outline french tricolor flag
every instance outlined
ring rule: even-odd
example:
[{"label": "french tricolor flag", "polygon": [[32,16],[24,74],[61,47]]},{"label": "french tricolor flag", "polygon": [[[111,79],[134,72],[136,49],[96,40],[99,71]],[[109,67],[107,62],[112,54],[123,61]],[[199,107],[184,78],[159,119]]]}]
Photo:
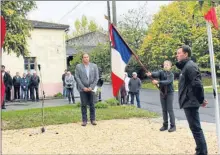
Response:
[{"label": "french tricolor flag", "polygon": [[125,72],[125,68],[129,61],[132,55],[132,52],[113,25],[112,23],[110,26],[110,39],[112,43],[111,56],[111,64],[112,70],[111,74],[113,91],[113,95],[116,96],[118,95],[118,92],[120,88],[124,82]]}]

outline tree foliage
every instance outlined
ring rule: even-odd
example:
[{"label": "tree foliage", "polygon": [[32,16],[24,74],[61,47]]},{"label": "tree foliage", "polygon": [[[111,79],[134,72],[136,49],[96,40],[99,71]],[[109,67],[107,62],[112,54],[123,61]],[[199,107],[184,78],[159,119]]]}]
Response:
[{"label": "tree foliage", "polygon": [[136,52],[140,47],[143,42],[144,37],[146,34],[147,26],[149,25],[150,21],[150,15],[148,14],[146,6],[147,6],[147,3],[145,3],[145,4],[136,9],[132,9],[128,10],[128,12],[122,16],[121,20],[118,23],[118,28],[121,34],[125,40],[128,44],[131,49]]},{"label": "tree foliage", "polygon": [[97,30],[102,31],[102,28],[98,26],[98,25],[94,20],[90,20],[84,15],[80,18],[82,19],[76,19],[74,23],[74,25],[75,29],[71,35],[66,36],[67,39],[74,37],[76,37],[90,32],[97,31]]},{"label": "tree foliage", "polygon": [[[127,43],[130,48],[136,53],[140,48],[143,43],[144,38],[146,35],[147,30],[149,25],[151,21],[151,16],[147,11],[147,3],[145,3],[145,4],[136,9],[132,9],[128,10],[128,12],[122,15],[121,18],[118,23],[118,29],[120,33],[124,39]],[[130,76],[135,70],[138,73],[141,78],[144,76],[143,70],[140,65],[140,63],[139,65],[133,56],[126,67],[126,73],[127,71]],[[145,64],[144,58],[143,60],[141,56],[140,59],[143,64],[144,62]]]},{"label": "tree foliage", "polygon": [[36,4],[35,1],[2,1],[1,4],[1,14],[4,18],[6,21],[6,28],[7,30],[5,40],[3,47],[4,51],[9,52],[7,53],[15,52],[17,56],[21,55],[26,56],[29,52],[27,48],[27,38],[30,34],[31,27],[30,23],[26,19],[27,15],[32,9],[36,8]]},{"label": "tree foliage", "polygon": [[[99,44],[93,49],[89,53],[90,57],[90,61],[96,64],[97,64],[98,67],[102,69],[104,75],[105,74],[109,74],[111,71],[111,67],[110,63],[111,63],[110,59],[109,44]],[[74,56],[72,62],[71,60],[71,65],[70,69],[74,74],[76,65],[82,62],[82,53],[84,52],[80,52],[75,55]]]},{"label": "tree foliage", "polygon": [[107,43],[105,44],[100,44],[91,51],[90,55],[91,61],[95,63],[100,67],[104,74],[109,74],[111,71],[111,63],[110,65],[111,61],[110,51],[109,44]]},{"label": "tree foliage", "polygon": [[[205,20],[202,15],[192,18],[195,6],[198,2],[190,2],[183,1],[179,2],[173,2],[166,6],[162,6],[157,14],[154,15],[153,21],[148,30],[147,35],[144,39],[144,41],[138,53],[145,58],[148,66],[154,65],[158,65],[162,64],[164,60],[168,59],[174,62],[175,58],[176,51],[179,46],[184,44],[188,45],[192,47],[193,54],[196,58],[198,63],[202,66],[206,66],[209,61],[208,46],[208,40]],[[216,57],[217,63],[220,59],[220,31],[213,30],[213,41]],[[220,8],[218,8],[218,17],[220,17],[219,10]]]}]

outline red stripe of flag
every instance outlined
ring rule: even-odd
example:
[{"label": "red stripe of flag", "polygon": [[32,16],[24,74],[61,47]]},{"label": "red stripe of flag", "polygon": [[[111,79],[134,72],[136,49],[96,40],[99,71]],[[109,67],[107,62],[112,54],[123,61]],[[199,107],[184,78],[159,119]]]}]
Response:
[{"label": "red stripe of flag", "polygon": [[210,9],[204,16],[204,17],[207,21],[212,22],[213,26],[214,24],[215,29],[218,29],[218,23],[215,9],[213,6],[211,9],[210,7]]}]

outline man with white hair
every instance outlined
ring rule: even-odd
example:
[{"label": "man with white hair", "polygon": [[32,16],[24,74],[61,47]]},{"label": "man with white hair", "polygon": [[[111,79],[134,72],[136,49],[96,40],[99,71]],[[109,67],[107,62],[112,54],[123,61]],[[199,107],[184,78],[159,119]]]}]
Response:
[{"label": "man with white hair", "polygon": [[130,78],[128,76],[127,72],[125,72],[125,76],[124,80],[125,84],[126,96],[126,104],[130,103],[129,102],[129,84]]},{"label": "man with white hair", "polygon": [[138,108],[141,108],[140,104],[139,93],[141,86],[141,80],[137,77],[137,73],[135,72],[133,72],[132,75],[132,77],[129,82],[129,92],[131,96],[131,104],[134,104],[134,96],[136,96],[136,99]]}]

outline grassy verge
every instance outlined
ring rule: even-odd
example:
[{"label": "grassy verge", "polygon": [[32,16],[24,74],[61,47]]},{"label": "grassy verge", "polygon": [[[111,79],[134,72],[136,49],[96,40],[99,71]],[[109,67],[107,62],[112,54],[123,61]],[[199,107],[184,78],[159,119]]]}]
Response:
[{"label": "grassy verge", "polygon": [[[27,110],[13,111],[2,112],[3,130],[14,129],[28,128],[41,126],[42,119],[41,114],[41,109],[31,109]],[[97,120],[102,120],[121,119],[125,119],[135,117],[142,117],[153,118],[159,116],[155,113],[151,112],[141,109],[139,109],[133,106],[109,106],[108,108],[102,109],[96,109],[96,116]],[[65,105],[67,106],[53,107],[45,108],[45,125],[64,124],[66,123],[81,122],[81,112],[79,107],[75,105]]]},{"label": "grassy verge", "polygon": [[[145,81],[144,83],[143,81],[142,88],[145,89],[157,89],[156,86],[151,83],[151,81]],[[203,78],[202,80],[203,86],[211,86],[212,84],[212,79],[210,78]],[[173,86],[174,84],[174,89],[177,90],[178,88],[178,80],[175,80]],[[205,92],[212,92],[212,89],[210,88],[205,88]],[[220,79],[217,80],[218,83],[216,84],[219,84]]]},{"label": "grassy verge", "polygon": [[[213,93],[213,88],[204,88],[205,93]],[[217,93],[220,93],[220,89],[219,86],[217,91],[219,92]]]}]

